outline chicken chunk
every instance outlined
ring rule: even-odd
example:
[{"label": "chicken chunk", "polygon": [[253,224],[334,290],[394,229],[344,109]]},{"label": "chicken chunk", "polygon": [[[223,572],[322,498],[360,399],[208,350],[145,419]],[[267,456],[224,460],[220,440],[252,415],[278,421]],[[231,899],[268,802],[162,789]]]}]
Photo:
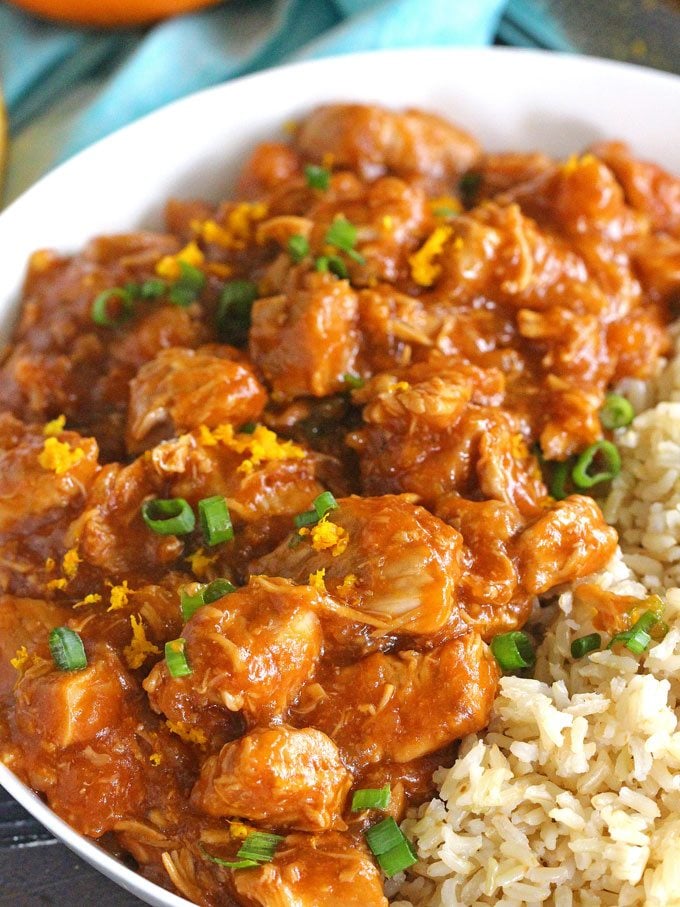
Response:
[{"label": "chicken chunk", "polygon": [[316,667],[321,652],[322,640],[316,593],[307,587],[295,587],[286,580],[257,577],[246,587],[198,609],[184,628],[185,652],[193,673],[184,677],[172,677],[164,660],[158,663],[144,682],[153,708],[170,719],[194,726],[201,726],[203,710],[212,705],[217,706],[226,714],[240,713],[248,726],[256,726],[282,717]]},{"label": "chicken chunk", "polygon": [[241,424],[258,419],[265,404],[265,391],[248,365],[237,360],[238,354],[229,347],[212,346],[196,350],[175,348],[163,350],[137,372],[130,385],[130,399],[126,437],[128,450],[135,453],[152,446],[159,441],[191,430],[203,424],[212,429],[223,423]]},{"label": "chicken chunk", "polygon": [[321,732],[310,728],[299,730],[282,726],[264,730],[256,730],[237,740],[224,746],[219,754],[211,757],[203,764],[200,777],[192,793],[192,802],[195,807],[212,816],[241,817],[273,827],[283,827],[311,832],[345,827],[341,817],[346,796],[351,784],[351,776],[342,763],[336,745]]},{"label": "chicken chunk", "polygon": [[246,872],[235,872],[233,884],[238,897],[243,899],[243,903],[259,907],[387,907],[388,902],[383,892],[381,876],[364,844],[338,832],[327,832],[320,835],[293,834],[288,836],[278,849],[273,862]]},{"label": "chicken chunk", "polygon": [[288,577],[299,583],[307,583],[311,574],[324,571],[323,579],[328,592],[354,609],[357,616],[372,620],[382,633],[433,634],[446,626],[463,632],[456,614],[456,586],[460,573],[461,537],[423,508],[412,504],[406,496],[385,496],[372,498],[349,497],[340,499],[338,509],[331,512],[321,523],[309,530],[293,548],[286,539],[275,551],[253,564],[253,571]]},{"label": "chicken chunk", "polygon": [[317,701],[309,707],[303,692],[299,705],[292,713],[292,722],[317,727],[336,742],[345,761],[355,769],[380,761],[407,762],[435,751],[459,738],[482,728],[487,724],[499,677],[497,664],[487,647],[476,633],[470,632],[425,654],[410,650],[388,655],[376,653],[346,667],[332,667],[318,679],[322,692],[314,690]]},{"label": "chicken chunk", "polygon": [[355,169],[366,179],[373,179],[387,172],[406,177],[422,177],[435,184],[450,184],[479,158],[480,148],[475,139],[451,123],[437,116],[414,109],[401,113],[367,105],[351,104],[335,104],[318,108],[301,124],[295,137],[295,146],[302,155],[320,163],[331,154],[334,166]]},{"label": "chicken chunk", "polygon": [[616,550],[617,532],[605,523],[602,513],[594,500],[585,496],[574,495],[560,502],[521,533],[514,549],[521,566],[520,575],[523,589],[532,594],[539,595],[560,584],[586,576],[605,566]]},{"label": "chicken chunk", "polygon": [[358,299],[348,282],[327,273],[310,272],[297,281],[294,273],[283,295],[258,300],[253,306],[250,336],[250,352],[254,362],[261,370],[273,389],[273,398],[286,399],[307,395],[321,397],[344,388],[343,375],[354,372],[358,343],[356,328]]}]

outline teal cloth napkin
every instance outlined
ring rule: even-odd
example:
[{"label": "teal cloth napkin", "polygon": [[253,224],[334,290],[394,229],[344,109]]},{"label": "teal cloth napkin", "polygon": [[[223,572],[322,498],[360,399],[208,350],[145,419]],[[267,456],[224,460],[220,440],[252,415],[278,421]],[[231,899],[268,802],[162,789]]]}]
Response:
[{"label": "teal cloth napkin", "polygon": [[9,113],[12,137],[8,194],[15,195],[45,170],[101,137],[160,106],[189,93],[247,73],[289,61],[371,49],[426,46],[483,45],[493,40],[505,0],[344,0],[232,0],[201,12],[174,18],[147,29],[109,31],[64,27],[40,20],[0,2],[0,76]]}]

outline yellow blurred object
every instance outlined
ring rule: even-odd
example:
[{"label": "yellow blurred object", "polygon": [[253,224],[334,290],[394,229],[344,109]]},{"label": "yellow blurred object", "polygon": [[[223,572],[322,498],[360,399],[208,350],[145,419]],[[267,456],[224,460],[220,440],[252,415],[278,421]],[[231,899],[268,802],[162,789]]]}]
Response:
[{"label": "yellow blurred object", "polygon": [[15,5],[29,12],[48,18],[82,25],[106,27],[141,25],[172,16],[193,11],[211,5],[215,5],[221,0],[9,0]]}]

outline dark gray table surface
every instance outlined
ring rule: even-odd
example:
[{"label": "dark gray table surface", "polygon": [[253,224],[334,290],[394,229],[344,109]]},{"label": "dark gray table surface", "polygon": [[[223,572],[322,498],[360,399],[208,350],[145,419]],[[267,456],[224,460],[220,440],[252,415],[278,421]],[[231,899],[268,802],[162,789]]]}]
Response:
[{"label": "dark gray table surface", "polygon": [[67,907],[93,907],[140,907],[141,901],[125,892],[81,860],[57,841],[0,787],[0,907]]}]

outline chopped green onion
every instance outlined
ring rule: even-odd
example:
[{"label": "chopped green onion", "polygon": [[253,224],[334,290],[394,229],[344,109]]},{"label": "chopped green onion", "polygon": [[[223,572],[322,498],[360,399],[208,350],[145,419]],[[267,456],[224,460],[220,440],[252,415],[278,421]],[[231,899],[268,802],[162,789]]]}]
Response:
[{"label": "chopped green onion", "polygon": [[57,668],[62,671],[74,671],[81,670],[87,667],[87,658],[81,638],[78,633],[63,625],[52,630],[49,635],[49,646],[52,657]]},{"label": "chopped green onion", "polygon": [[180,638],[166,642],[165,647],[165,660],[171,677],[176,678],[192,675],[192,670],[188,663],[185,652],[186,639]]},{"label": "chopped green onion", "polygon": [[608,647],[611,649],[616,643],[621,643],[632,652],[637,655],[642,654],[647,648],[652,638],[652,630],[658,625],[667,632],[667,625],[660,619],[658,614],[651,611],[646,611],[641,616],[629,630],[616,634],[611,640]]},{"label": "chopped green onion", "polygon": [[217,313],[217,327],[221,338],[236,345],[242,345],[247,342],[251,319],[251,311],[253,303],[258,297],[259,293],[257,285],[252,281],[241,279],[231,281],[225,285],[220,300]]},{"label": "chopped green onion", "polygon": [[310,188],[318,189],[324,191],[328,190],[330,183],[331,174],[329,170],[320,166],[312,164],[307,164],[304,169],[305,176],[307,184]]},{"label": "chopped green onion", "polygon": [[346,265],[339,256],[331,255],[333,256],[321,256],[315,260],[315,269],[319,272],[331,272],[341,279],[348,279],[348,271]]},{"label": "chopped green onion", "polygon": [[571,654],[574,659],[578,659],[583,657],[593,651],[599,650],[601,647],[602,639],[600,633],[592,633],[585,636],[573,640],[571,644]]},{"label": "chopped green onion", "polygon": [[257,426],[256,422],[251,421],[244,424],[240,426],[239,431],[241,433],[249,434],[253,434]]},{"label": "chopped green onion", "polygon": [[557,462],[553,467],[550,485],[550,495],[557,500],[563,500],[567,495],[566,485],[570,470],[572,465],[570,460]]},{"label": "chopped green onion", "polygon": [[365,379],[361,376],[349,373],[345,373],[342,377],[343,382],[352,390],[364,388],[365,384]]},{"label": "chopped green onion", "polygon": [[[591,445],[579,455],[571,473],[572,480],[577,488],[590,488],[602,482],[612,480],[621,470],[621,459],[618,449],[611,441],[601,440]],[[605,460],[605,468],[593,474],[587,472],[598,455]]]},{"label": "chopped green onion", "polygon": [[144,299],[154,299],[163,295],[167,290],[167,284],[161,279],[152,278],[145,281],[139,286],[139,295]]},{"label": "chopped green onion", "polygon": [[270,862],[274,859],[275,852],[278,846],[285,838],[276,834],[257,832],[253,832],[246,837],[239,849],[237,853],[237,857],[243,860],[251,860],[261,863]]},{"label": "chopped green onion", "polygon": [[228,868],[233,870],[237,869],[252,868],[260,865],[261,864],[254,860],[228,860],[209,854],[200,843],[199,848],[203,856],[210,861],[222,867]]},{"label": "chopped green onion", "polygon": [[434,209],[432,213],[436,216],[446,218],[456,217],[459,215],[459,211],[447,206],[442,206]]},{"label": "chopped green onion", "polygon": [[198,506],[200,523],[205,540],[209,547],[234,539],[234,532],[229,511],[224,496],[216,495],[199,501]]},{"label": "chopped green onion", "polygon": [[384,873],[390,877],[414,864],[418,859],[414,847],[399,828],[394,818],[389,817],[366,830],[365,835],[368,846],[377,859]]},{"label": "chopped green onion", "polygon": [[304,259],[310,252],[309,242],[305,236],[297,234],[290,237],[287,244],[287,248],[290,256],[294,263],[298,263]]},{"label": "chopped green onion", "polygon": [[330,491],[325,491],[320,494],[314,499],[313,506],[319,520],[331,511],[339,508],[338,502]]},{"label": "chopped green onion", "polygon": [[316,524],[328,513],[333,510],[338,509],[339,506],[334,496],[331,492],[327,491],[318,495],[313,502],[313,509],[304,512],[299,514],[294,517],[294,524],[298,529],[302,527]]},{"label": "chopped green onion", "polygon": [[199,587],[196,592],[192,593],[187,592],[185,587],[180,590],[180,607],[184,620],[188,621],[201,606],[214,602],[223,597],[236,591],[236,587],[228,580],[220,578]]},{"label": "chopped green onion", "polygon": [[635,412],[630,402],[623,396],[616,394],[609,394],[606,398],[604,403],[600,411],[600,419],[604,428],[609,429],[616,429],[629,425],[633,420]]},{"label": "chopped green onion", "polygon": [[490,645],[492,653],[503,671],[509,672],[533,666],[535,662],[535,654],[532,643],[527,634],[521,631],[512,631],[494,637]]},{"label": "chopped green onion", "polygon": [[195,517],[191,507],[184,498],[173,498],[171,499],[156,499],[145,501],[141,509],[143,518],[147,526],[159,535],[182,535],[190,533],[195,527]]},{"label": "chopped green onion", "polygon": [[358,228],[352,224],[344,217],[340,217],[333,221],[327,230],[325,236],[325,243],[331,245],[344,252],[360,264],[364,264],[365,260],[363,256],[354,249],[358,235]]},{"label": "chopped green onion", "polygon": [[477,194],[482,181],[482,177],[481,173],[475,172],[467,172],[461,178],[458,186],[461,199],[465,208],[472,208],[476,202]]},{"label": "chopped green onion", "polygon": [[[91,308],[91,317],[95,324],[105,327],[119,327],[133,316],[135,307],[132,295],[129,291],[120,287],[115,287],[102,291],[95,299]],[[114,301],[118,303],[119,311],[117,315],[109,314],[109,301]]]},{"label": "chopped green onion", "polygon": [[169,293],[168,297],[171,302],[182,307],[186,307],[195,301],[205,286],[206,279],[205,275],[201,270],[190,264],[180,259],[178,262],[180,270],[180,277],[173,285]]},{"label": "chopped green onion", "polygon": [[357,812],[366,809],[378,809],[382,810],[386,809],[389,804],[391,796],[390,784],[386,784],[385,786],[379,789],[361,789],[354,792],[351,805],[351,812]]}]

